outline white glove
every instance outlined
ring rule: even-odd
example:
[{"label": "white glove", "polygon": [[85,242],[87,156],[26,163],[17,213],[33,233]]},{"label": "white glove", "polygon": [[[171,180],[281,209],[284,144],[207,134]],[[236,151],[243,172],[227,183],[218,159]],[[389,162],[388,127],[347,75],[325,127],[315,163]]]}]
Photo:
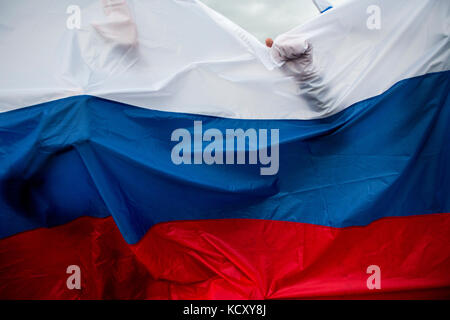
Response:
[{"label": "white glove", "polygon": [[306,54],[310,48],[310,45],[306,39],[297,35],[289,35],[285,34],[276,38],[274,43],[271,49],[271,56],[275,63],[280,66],[288,61],[302,58]]}]

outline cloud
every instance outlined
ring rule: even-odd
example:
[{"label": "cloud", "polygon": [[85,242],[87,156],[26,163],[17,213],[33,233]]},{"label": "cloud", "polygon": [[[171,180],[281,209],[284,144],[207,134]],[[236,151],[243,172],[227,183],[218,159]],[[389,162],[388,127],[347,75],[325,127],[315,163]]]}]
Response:
[{"label": "cloud", "polygon": [[274,37],[291,29],[301,24],[319,14],[311,0],[217,0],[200,0],[206,4],[239,25],[262,41],[268,37]]}]

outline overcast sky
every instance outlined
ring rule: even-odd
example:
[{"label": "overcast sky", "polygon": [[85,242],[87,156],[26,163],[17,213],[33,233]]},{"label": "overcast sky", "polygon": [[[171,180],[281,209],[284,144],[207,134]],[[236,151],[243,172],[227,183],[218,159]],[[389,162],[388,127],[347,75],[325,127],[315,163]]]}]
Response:
[{"label": "overcast sky", "polygon": [[[269,37],[275,37],[279,34],[283,33],[313,17],[320,14],[311,0],[200,0],[209,6],[222,14],[239,25],[262,41]],[[330,0],[331,4],[335,4],[346,0]]]}]

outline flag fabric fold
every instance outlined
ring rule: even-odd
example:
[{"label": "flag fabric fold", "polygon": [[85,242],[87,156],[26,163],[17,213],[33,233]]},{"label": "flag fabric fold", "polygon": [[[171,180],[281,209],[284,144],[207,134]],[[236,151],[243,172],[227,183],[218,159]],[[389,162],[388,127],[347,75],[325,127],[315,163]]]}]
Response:
[{"label": "flag fabric fold", "polygon": [[[244,30],[197,0],[79,2],[80,28],[66,25],[68,1],[43,1],[34,9],[25,1],[13,2],[0,13],[0,298],[95,299],[104,298],[197,299],[371,298],[450,298],[450,157],[449,2],[444,0],[375,1],[381,13],[380,28],[370,27],[372,1],[354,1],[333,9],[284,34],[274,42],[303,43],[308,57],[304,64],[294,65],[296,60],[276,62],[271,51]],[[68,289],[66,267],[77,264],[81,271],[81,289]],[[371,266],[379,267],[381,287],[373,288],[369,282]],[[308,73],[299,75],[298,68],[308,68]]]}]

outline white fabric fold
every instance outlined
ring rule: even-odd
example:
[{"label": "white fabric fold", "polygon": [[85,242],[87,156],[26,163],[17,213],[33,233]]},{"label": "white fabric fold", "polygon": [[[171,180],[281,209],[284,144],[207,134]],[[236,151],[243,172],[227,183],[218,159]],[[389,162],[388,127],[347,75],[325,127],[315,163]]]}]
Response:
[{"label": "white fabric fold", "polygon": [[38,2],[15,0],[4,4],[0,13],[0,113],[72,95],[89,94],[149,109],[237,118],[262,119],[313,119],[326,117],[341,111],[359,101],[381,94],[400,80],[421,75],[450,69],[449,21],[450,5],[449,0],[380,0],[376,2],[381,9],[381,28],[374,30],[367,27],[367,8],[374,4],[369,0],[349,1],[276,38],[274,50],[270,50],[253,36],[226,18],[196,0],[113,0],[112,6],[106,8],[103,1],[77,0],[81,13],[81,28],[70,30],[66,28],[67,7],[73,5],[72,0],[42,0]]}]

